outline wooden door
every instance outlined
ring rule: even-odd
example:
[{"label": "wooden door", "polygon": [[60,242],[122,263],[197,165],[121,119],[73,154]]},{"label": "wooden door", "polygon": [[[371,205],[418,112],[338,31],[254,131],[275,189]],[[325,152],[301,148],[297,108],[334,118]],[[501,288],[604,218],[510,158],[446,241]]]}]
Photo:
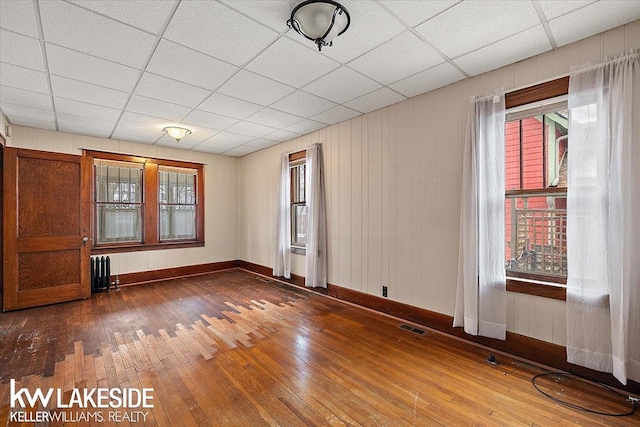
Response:
[{"label": "wooden door", "polygon": [[91,245],[89,241],[91,165],[88,157],[12,148],[8,147],[4,151],[4,205],[3,216],[4,240],[3,244],[4,258],[4,277],[3,310],[7,311],[90,297],[89,261]]}]

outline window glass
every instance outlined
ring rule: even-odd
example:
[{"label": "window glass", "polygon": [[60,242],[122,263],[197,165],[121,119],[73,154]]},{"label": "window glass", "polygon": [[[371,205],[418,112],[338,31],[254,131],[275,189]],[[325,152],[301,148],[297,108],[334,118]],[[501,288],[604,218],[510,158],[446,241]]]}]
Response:
[{"label": "window glass", "polygon": [[159,197],[160,241],[188,239],[196,239],[196,191],[197,173],[195,169],[174,168],[159,166]]},{"label": "window glass", "polygon": [[508,275],[543,280],[555,281],[556,278],[566,278],[567,270],[566,231],[566,200],[568,148],[568,115],[566,109],[555,109],[544,113],[526,116],[513,120],[507,121],[505,130],[506,240],[506,268]]},{"label": "window glass", "polygon": [[291,180],[291,246],[306,247],[307,222],[307,209],[305,197],[305,181],[306,167],[304,161],[293,163],[290,168]]},{"label": "window glass", "polygon": [[142,242],[142,166],[136,163],[116,162],[101,160],[96,160],[94,164],[95,170],[96,231],[96,244],[119,242]]}]

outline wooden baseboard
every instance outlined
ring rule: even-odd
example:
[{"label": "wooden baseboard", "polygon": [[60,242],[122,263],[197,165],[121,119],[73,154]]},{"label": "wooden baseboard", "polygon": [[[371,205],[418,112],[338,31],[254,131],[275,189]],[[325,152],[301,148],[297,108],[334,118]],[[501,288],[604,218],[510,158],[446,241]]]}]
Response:
[{"label": "wooden baseboard", "polygon": [[[509,332],[505,341],[483,337],[469,335],[460,328],[453,328],[453,318],[447,315],[431,311],[378,296],[368,294],[329,283],[327,289],[310,289],[316,292],[327,295],[377,311],[416,323],[461,339],[488,347],[556,369],[576,374],[589,380],[603,383],[636,394],[640,394],[640,383],[629,381],[627,386],[623,386],[610,374],[596,371],[568,363],[566,359],[566,347],[533,338]],[[237,261],[237,267],[266,276],[272,277],[272,268],[244,261]],[[304,277],[293,274],[291,279],[277,278],[296,286],[304,286]]]},{"label": "wooden baseboard", "polygon": [[[240,261],[236,260],[226,261],[213,263],[201,264],[154,270],[122,274],[117,275],[120,285],[124,286],[169,279],[204,274],[222,270],[230,269],[239,267]],[[116,275],[111,275],[111,282],[116,281]]]}]

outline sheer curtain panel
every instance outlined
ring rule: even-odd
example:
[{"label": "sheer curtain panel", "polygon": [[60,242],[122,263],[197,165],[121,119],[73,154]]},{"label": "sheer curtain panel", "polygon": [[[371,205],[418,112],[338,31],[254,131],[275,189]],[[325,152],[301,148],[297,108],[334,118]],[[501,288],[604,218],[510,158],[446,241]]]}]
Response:
[{"label": "sheer curtain panel", "polygon": [[640,106],[640,55],[638,51],[606,61],[600,65],[575,69],[570,76],[569,95],[571,152],[568,158],[567,236],[568,266],[567,293],[567,358],[569,362],[601,371],[610,372],[624,385],[630,379],[640,382]]},{"label": "sheer curtain panel", "polygon": [[306,261],[306,271],[305,286],[327,288],[327,240],[325,206],[324,179],[322,151],[320,144],[316,144],[307,149],[306,156],[306,197],[308,217],[307,227]]},{"label": "sheer curtain panel", "polygon": [[467,131],[464,149],[463,168],[459,259],[456,303],[454,317],[454,326],[463,326],[466,333],[505,340],[506,336],[506,299],[505,240],[505,98],[503,93],[471,99]]},{"label": "sheer curtain panel", "polygon": [[291,258],[291,217],[290,194],[289,155],[284,153],[281,157],[277,206],[277,212],[276,231],[273,272],[273,276],[283,276],[288,279],[291,278],[290,272]]}]

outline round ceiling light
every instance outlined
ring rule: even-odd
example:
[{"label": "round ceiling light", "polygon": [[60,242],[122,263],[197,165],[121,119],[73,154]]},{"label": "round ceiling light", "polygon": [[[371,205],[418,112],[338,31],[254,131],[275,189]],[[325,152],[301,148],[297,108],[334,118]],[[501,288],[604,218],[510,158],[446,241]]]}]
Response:
[{"label": "round ceiling light", "polygon": [[287,25],[306,38],[312,41],[318,46],[320,52],[323,46],[331,46],[333,39],[342,34],[347,30],[350,24],[350,16],[347,10],[343,6],[336,2],[331,0],[307,0],[297,5],[293,10],[290,18],[287,22]]},{"label": "round ceiling light", "polygon": [[170,126],[162,129],[163,131],[173,138],[178,142],[186,136],[192,133],[191,130],[185,128],[174,126]]}]

